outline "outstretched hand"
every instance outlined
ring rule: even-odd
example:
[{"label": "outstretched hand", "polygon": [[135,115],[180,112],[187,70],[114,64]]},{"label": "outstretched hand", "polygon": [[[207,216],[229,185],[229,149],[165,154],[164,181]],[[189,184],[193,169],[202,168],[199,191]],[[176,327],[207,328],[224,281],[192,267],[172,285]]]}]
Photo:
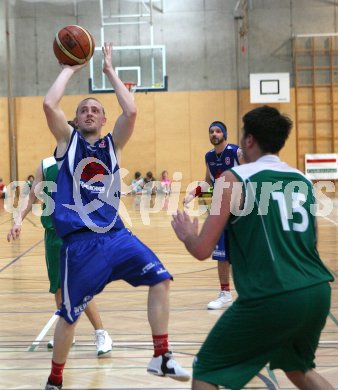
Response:
[{"label": "outstretched hand", "polygon": [[198,233],[198,221],[197,217],[193,218],[193,220],[191,220],[189,216],[185,211],[182,213],[178,210],[176,215],[173,215],[173,219],[171,223],[172,226],[178,239],[185,243],[188,237],[197,237]]},{"label": "outstretched hand", "polygon": [[21,231],[21,225],[15,224],[14,224],[12,228],[7,235],[7,240],[9,243],[12,239],[14,241],[19,238]]},{"label": "outstretched hand", "polygon": [[105,42],[103,48],[102,46],[102,51],[104,58],[103,68],[103,72],[105,73],[113,68],[112,65],[112,45],[111,41],[110,43]]}]

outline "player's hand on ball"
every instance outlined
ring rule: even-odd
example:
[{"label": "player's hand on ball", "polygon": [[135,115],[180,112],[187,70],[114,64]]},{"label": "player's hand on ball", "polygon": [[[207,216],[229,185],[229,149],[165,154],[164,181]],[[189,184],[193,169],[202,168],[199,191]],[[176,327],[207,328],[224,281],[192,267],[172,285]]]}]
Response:
[{"label": "player's hand on ball", "polygon": [[173,215],[173,219],[171,223],[174,230],[178,239],[184,242],[186,241],[188,237],[193,236],[197,236],[198,232],[198,220],[196,216],[192,221],[189,216],[186,212],[181,213],[179,210],[176,215]]},{"label": "player's hand on ball", "polygon": [[60,64],[62,68],[62,69],[67,68],[71,69],[74,73],[78,72],[78,71],[87,66],[88,63],[86,62],[83,64],[75,65],[61,64],[60,62]]}]

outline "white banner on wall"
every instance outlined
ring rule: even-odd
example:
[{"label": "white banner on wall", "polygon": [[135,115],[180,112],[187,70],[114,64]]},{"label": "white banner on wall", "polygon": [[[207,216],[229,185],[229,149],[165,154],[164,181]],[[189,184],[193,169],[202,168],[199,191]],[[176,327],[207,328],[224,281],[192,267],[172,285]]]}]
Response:
[{"label": "white banner on wall", "polygon": [[309,179],[314,180],[338,180],[338,154],[305,154],[305,174]]}]

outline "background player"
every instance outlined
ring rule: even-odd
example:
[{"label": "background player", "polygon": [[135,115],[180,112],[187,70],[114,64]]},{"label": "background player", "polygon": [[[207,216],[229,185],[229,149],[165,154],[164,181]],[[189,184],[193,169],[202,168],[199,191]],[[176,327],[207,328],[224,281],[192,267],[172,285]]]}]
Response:
[{"label": "background player", "polygon": [[[214,186],[216,181],[222,173],[231,168],[240,164],[241,156],[241,151],[238,145],[227,143],[227,129],[224,123],[219,121],[213,121],[209,127],[209,136],[210,142],[214,145],[213,149],[206,153],[205,157],[206,169],[206,173],[204,181],[210,186]],[[230,288],[230,268],[229,245],[227,228],[225,229],[216,245],[212,254],[212,259],[217,260],[218,264],[218,274],[220,286],[220,291],[218,297],[207,305],[208,309],[219,309],[231,305],[233,300]],[[184,199],[184,205],[188,205],[191,200],[195,197],[208,190],[208,187],[200,185]]]},{"label": "background player", "polygon": [[[22,222],[32,209],[33,205],[38,199],[36,195],[42,192],[44,200],[42,206],[44,212],[41,216],[41,222],[45,230],[44,238],[45,248],[45,256],[50,287],[49,292],[54,294],[57,311],[61,305],[60,270],[60,250],[62,245],[62,241],[56,234],[52,220],[52,209],[54,204],[51,198],[52,194],[52,190],[51,186],[56,180],[58,170],[56,162],[54,157],[43,159],[37,170],[35,178],[32,183],[26,208],[22,211],[18,220],[14,224],[7,236],[8,242],[18,239],[20,237]],[[104,330],[101,318],[94,300],[92,300],[86,308],[85,313],[93,326],[95,330],[95,334],[97,353],[98,358],[104,356],[112,350],[112,341],[108,333]],[[53,348],[54,343],[52,338],[47,344],[48,348]],[[48,182],[48,186],[44,185]]]}]

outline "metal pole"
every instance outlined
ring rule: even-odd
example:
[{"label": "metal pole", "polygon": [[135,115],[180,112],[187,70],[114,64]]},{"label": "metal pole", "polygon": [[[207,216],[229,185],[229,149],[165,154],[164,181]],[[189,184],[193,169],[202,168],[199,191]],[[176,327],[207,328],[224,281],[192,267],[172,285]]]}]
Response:
[{"label": "metal pole", "polygon": [[239,144],[240,140],[240,129],[241,117],[240,108],[241,104],[240,99],[240,77],[239,75],[240,71],[239,66],[240,68],[239,43],[239,25],[242,19],[243,18],[236,13],[236,12],[240,2],[239,0],[235,9],[234,17],[235,37],[235,57],[236,79],[236,86],[237,108],[237,144]]},{"label": "metal pole", "polygon": [[73,2],[74,12],[74,16],[77,17],[78,16],[77,11],[77,0],[74,0]]},{"label": "metal pole", "polygon": [[6,48],[7,76],[7,90],[8,112],[8,129],[10,152],[10,178],[11,182],[18,180],[17,153],[16,137],[15,114],[15,110],[13,94],[12,79],[11,51],[11,47],[10,40],[11,36],[10,31],[9,14],[10,0],[5,0],[5,15],[6,37]]}]

